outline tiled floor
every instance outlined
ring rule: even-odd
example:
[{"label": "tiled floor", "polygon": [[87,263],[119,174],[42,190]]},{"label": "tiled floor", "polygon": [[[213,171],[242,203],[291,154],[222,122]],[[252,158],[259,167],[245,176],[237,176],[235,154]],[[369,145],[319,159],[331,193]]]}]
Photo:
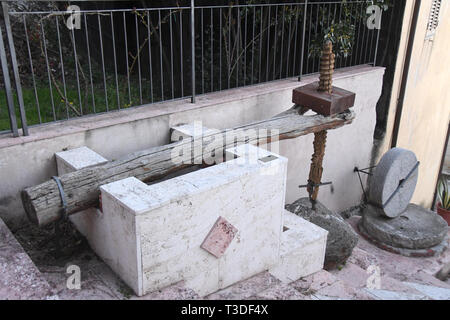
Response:
[{"label": "tiled floor", "polygon": [[[325,300],[334,299],[382,300],[387,299],[439,299],[450,300],[450,281],[442,282],[433,276],[445,262],[450,262],[450,252],[448,248],[440,257],[424,258],[408,258],[384,251],[374,246],[361,237],[359,242],[346,264],[339,269],[329,272],[323,270],[317,273],[288,284],[282,283],[267,272],[262,273],[205,297],[203,299],[234,299],[238,300],[253,299]],[[155,299],[201,299],[196,293],[184,286],[182,282],[159,291],[151,293],[143,297],[135,297],[131,291],[90,249],[86,248],[56,265],[37,259],[39,271],[3,223],[0,222],[0,265],[3,275],[0,279],[0,299]],[[72,263],[81,267],[81,290],[68,290],[66,284],[68,276],[66,267]],[[371,288],[367,280],[372,274],[366,270],[371,266],[379,267],[381,277],[379,288]],[[347,221],[355,227],[359,217],[355,216]]]}]

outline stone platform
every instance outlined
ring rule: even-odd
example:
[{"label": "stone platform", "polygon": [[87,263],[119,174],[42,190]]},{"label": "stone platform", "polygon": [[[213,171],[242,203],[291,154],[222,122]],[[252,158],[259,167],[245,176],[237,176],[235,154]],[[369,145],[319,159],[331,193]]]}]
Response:
[{"label": "stone platform", "polygon": [[365,208],[359,227],[361,234],[378,246],[386,250],[396,253],[408,256],[428,256],[443,252],[447,246],[447,224],[439,215],[434,212],[413,204],[409,204],[404,212],[399,217],[392,219],[386,217],[380,213],[380,209],[370,205]]}]

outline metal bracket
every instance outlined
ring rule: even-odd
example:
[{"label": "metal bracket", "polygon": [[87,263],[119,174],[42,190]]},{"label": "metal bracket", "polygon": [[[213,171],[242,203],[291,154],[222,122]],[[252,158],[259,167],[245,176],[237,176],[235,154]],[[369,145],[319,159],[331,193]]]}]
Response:
[{"label": "metal bracket", "polygon": [[316,208],[316,200],[313,200],[311,196],[312,196],[312,190],[314,190],[314,188],[322,186],[329,185],[331,186],[331,192],[334,193],[334,189],[333,182],[323,182],[316,184],[311,181],[308,181],[308,184],[304,185],[300,185],[299,188],[307,188],[309,195],[309,199],[312,205],[312,210],[315,210]]}]

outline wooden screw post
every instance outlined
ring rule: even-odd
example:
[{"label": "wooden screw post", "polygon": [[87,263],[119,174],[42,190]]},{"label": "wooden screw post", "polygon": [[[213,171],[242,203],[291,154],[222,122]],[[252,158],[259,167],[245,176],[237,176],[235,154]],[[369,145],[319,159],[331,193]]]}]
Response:
[{"label": "wooden screw post", "polygon": [[311,161],[307,190],[309,194],[309,197],[313,205],[313,209],[315,207],[315,203],[317,199],[323,171],[322,165],[325,152],[326,141],[327,135],[327,131],[322,131],[314,134],[314,140],[313,144],[314,148],[314,152]]},{"label": "wooden screw post", "polygon": [[331,41],[327,41],[324,45],[322,52],[321,60],[320,65],[320,69],[319,86],[318,91],[332,93],[332,77],[334,72],[335,60],[335,55],[332,51],[332,45]]},{"label": "wooden screw post", "polygon": [[[320,63],[320,75],[319,82],[311,83],[293,90],[292,102],[301,107],[302,113],[306,110],[311,110],[323,116],[336,116],[345,112],[354,105],[355,99],[355,93],[337,87],[333,87],[333,76],[335,64],[335,58],[331,41],[327,41],[323,47]],[[307,185],[301,185],[300,188],[306,187],[314,210],[320,186],[332,184],[331,182],[323,183],[321,181],[323,169],[322,166],[325,150],[327,135],[327,131],[324,130],[315,132],[314,145],[314,152],[312,157],[308,183]]]},{"label": "wooden screw post", "polygon": [[[322,165],[325,151],[327,135],[327,131],[326,130],[314,133],[314,152],[312,156],[309,177],[307,189],[313,209],[315,209],[315,204],[317,199],[323,171]],[[320,71],[320,78],[318,91],[323,92],[332,93],[332,78],[334,70],[335,60],[335,56],[332,51],[332,45],[331,41],[327,41],[324,45],[321,58]]]}]

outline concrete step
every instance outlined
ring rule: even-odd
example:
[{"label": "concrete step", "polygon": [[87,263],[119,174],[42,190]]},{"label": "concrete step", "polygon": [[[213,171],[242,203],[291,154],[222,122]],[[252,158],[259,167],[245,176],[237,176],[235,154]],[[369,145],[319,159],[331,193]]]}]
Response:
[{"label": "concrete step", "polygon": [[326,245],[328,232],[314,224],[284,209],[283,218],[283,231],[281,235],[280,252],[279,262],[269,270],[272,275],[286,284],[297,280],[301,278],[322,270],[324,263]]},{"label": "concrete step", "polygon": [[374,298],[369,295],[358,287],[355,287],[331,273],[327,271],[323,270],[311,275],[303,278],[290,284],[292,286],[305,296],[309,297],[313,300],[371,300]]},{"label": "concrete step", "polygon": [[51,287],[44,277],[18,242],[3,221],[0,218],[0,300],[27,300],[58,299]]},{"label": "concrete step", "polygon": [[224,289],[220,290],[205,297],[205,299],[212,300],[235,300],[250,299],[254,297],[272,287],[282,284],[281,281],[276,278],[268,272],[263,272],[248,279],[239,282]]}]

